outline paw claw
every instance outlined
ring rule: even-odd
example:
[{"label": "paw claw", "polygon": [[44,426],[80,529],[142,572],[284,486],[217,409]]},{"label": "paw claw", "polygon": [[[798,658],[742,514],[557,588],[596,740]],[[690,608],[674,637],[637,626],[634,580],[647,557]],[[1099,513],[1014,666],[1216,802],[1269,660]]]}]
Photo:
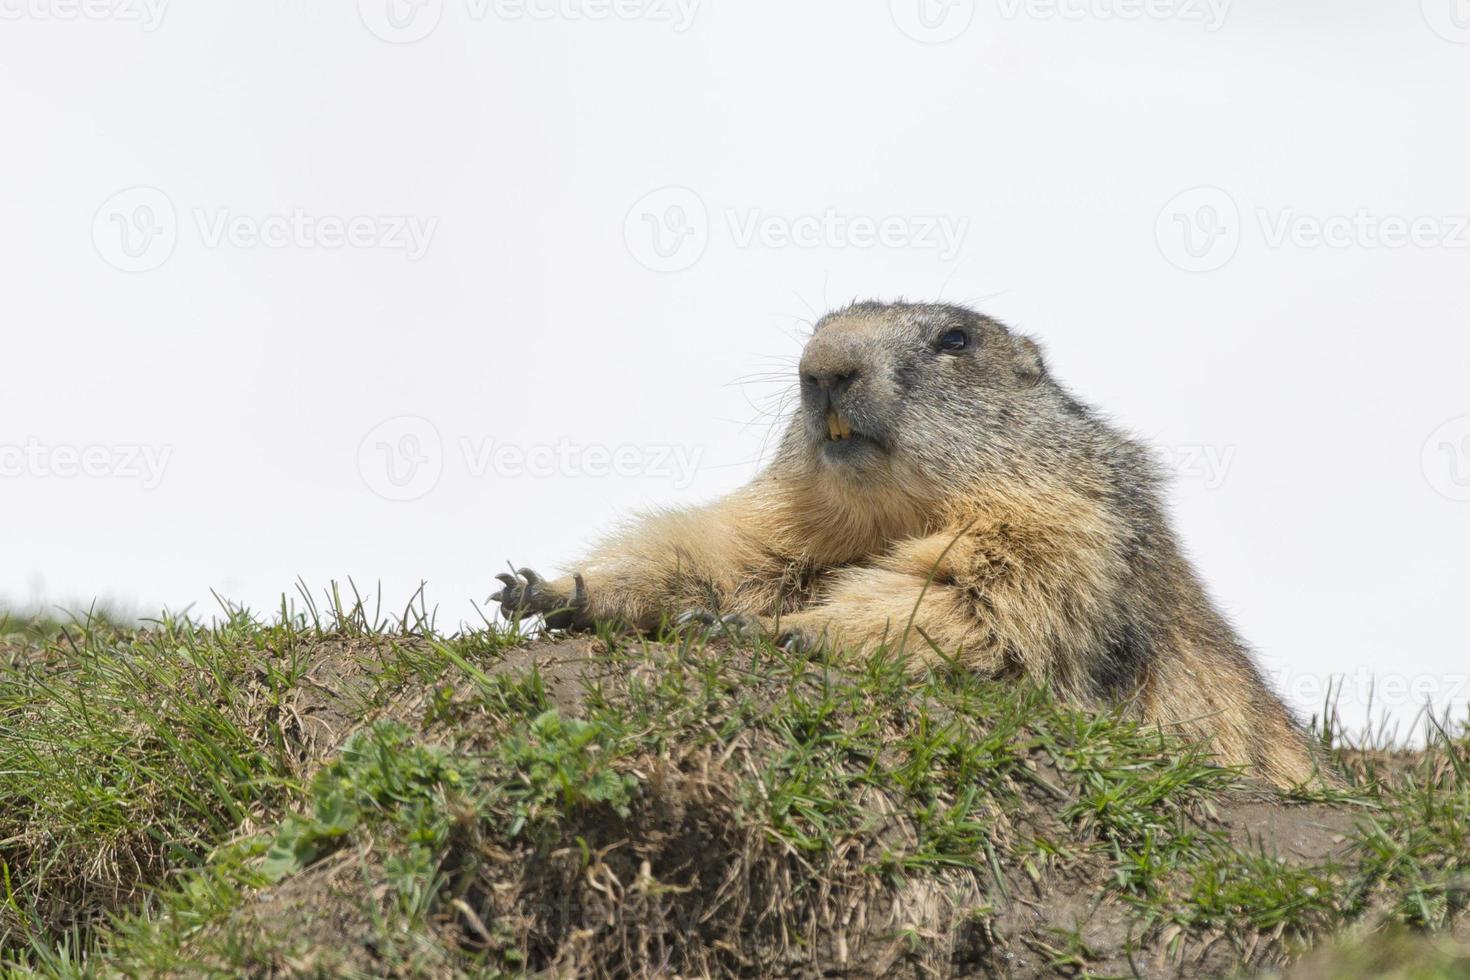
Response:
[{"label": "paw claw", "polygon": [[499,573],[494,577],[505,585],[488,600],[500,603],[500,613],[505,619],[510,620],[541,616],[548,628],[566,628],[581,622],[587,607],[586,587],[581,575],[574,576],[575,589],[569,597],[563,587],[552,585],[537,572],[529,568],[521,568],[512,573]]}]

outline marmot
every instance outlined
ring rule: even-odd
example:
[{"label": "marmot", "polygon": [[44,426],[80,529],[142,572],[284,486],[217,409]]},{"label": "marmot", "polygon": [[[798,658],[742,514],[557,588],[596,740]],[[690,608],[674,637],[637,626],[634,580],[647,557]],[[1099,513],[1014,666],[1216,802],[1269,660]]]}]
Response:
[{"label": "marmot", "polygon": [[1306,783],[1316,771],[1307,738],[1256,670],[1246,647],[1208,597],[1168,525],[1150,452],[1103,420],[1050,377],[1037,344],[976,311],[953,305],[864,302],[829,314],[819,321],[799,361],[800,404],[772,460],[747,487],[709,505],[648,515],[607,539],[566,578],[548,581],[528,569],[499,576],[506,587],[492,597],[506,616],[540,614],[556,629],[612,619],[646,631],[688,612],[759,623],[782,642],[867,651],[886,643],[920,669],[945,655],[989,676],[1030,676],[1078,705],[1123,704],[1133,716],[1209,740],[1221,763],[1246,766],[1278,786]]}]

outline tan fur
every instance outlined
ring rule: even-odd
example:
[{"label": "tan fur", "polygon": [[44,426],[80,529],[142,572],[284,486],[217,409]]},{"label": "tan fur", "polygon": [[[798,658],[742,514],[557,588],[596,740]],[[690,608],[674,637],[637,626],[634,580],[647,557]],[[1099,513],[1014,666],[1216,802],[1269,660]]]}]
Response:
[{"label": "tan fur", "polygon": [[[1028,676],[1078,705],[1117,700],[1139,718],[1210,740],[1223,763],[1248,766],[1278,785],[1306,782],[1315,772],[1304,738],[1209,600],[1155,508],[1149,474],[1132,444],[1061,399],[1069,398],[1047,378],[1036,345],[975,314],[952,307],[866,306],[828,318],[807,355],[851,360],[870,387],[847,398],[854,418],[894,427],[891,450],[857,468],[823,462],[821,446],[795,420],[780,457],[749,486],[710,506],[651,514],[611,537],[576,567],[586,586],[575,621],[617,620],[645,630],[688,609],[755,617],[770,630],[861,652],[887,645],[922,670],[943,656],[988,676]],[[988,345],[972,364],[924,354],[917,341],[951,323],[967,323]],[[574,601],[571,578],[549,584],[541,608]],[[904,390],[894,361],[926,379]],[[944,405],[951,390],[972,401],[957,409]]]}]

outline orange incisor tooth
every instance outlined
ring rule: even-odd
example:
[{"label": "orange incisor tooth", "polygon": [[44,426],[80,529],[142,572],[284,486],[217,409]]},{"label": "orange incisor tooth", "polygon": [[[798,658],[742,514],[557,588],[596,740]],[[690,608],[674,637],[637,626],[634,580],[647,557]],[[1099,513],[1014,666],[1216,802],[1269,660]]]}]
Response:
[{"label": "orange incisor tooth", "polygon": [[829,438],[834,440],[840,438],[840,422],[836,412],[830,408],[827,413],[826,418],[829,434]]}]

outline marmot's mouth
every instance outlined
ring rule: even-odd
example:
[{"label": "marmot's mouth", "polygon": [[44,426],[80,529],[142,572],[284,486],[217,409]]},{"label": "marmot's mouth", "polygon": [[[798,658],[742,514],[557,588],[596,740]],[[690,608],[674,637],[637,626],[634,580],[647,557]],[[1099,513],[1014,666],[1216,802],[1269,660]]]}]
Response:
[{"label": "marmot's mouth", "polygon": [[829,408],[826,414],[826,419],[829,441],[840,441],[850,439],[853,434],[850,424],[843,416],[833,409]]}]

